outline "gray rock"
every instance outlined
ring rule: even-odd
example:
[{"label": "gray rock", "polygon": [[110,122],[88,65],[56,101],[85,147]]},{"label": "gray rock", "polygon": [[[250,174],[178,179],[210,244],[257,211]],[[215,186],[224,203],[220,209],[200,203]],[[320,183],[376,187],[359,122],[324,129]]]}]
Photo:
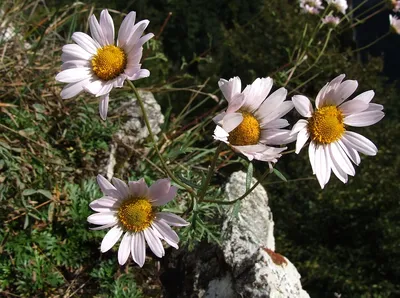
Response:
[{"label": "gray rock", "polygon": [[[271,211],[268,205],[268,199],[266,191],[262,186],[258,186],[251,194],[242,201],[239,211],[236,216],[231,216],[226,218],[223,225],[223,240],[222,247],[226,262],[232,268],[233,284],[235,291],[243,297],[288,297],[292,298],[299,297],[305,298],[310,296],[302,289],[300,281],[300,275],[292,263],[284,257],[274,252],[275,248],[275,242],[273,234],[273,228],[274,224]],[[231,175],[229,182],[226,186],[226,193],[230,201],[242,195],[245,191],[246,179],[246,173],[242,172],[236,172]],[[252,178],[252,184],[256,183],[257,179]]]},{"label": "gray rock", "polygon": [[[114,114],[129,116],[126,122],[121,128],[112,138],[120,145],[132,146],[134,147],[141,143],[150,135],[145,124],[140,107],[136,102],[136,98],[132,98],[129,102],[124,103],[116,110]],[[161,130],[161,126],[164,122],[164,117],[161,112],[161,108],[155,99],[153,94],[151,92],[139,90],[139,93],[143,101],[149,120],[150,125],[154,135],[157,135]]]},{"label": "gray rock", "polygon": [[[140,107],[136,102],[136,98],[132,95],[133,97],[130,101],[123,103],[116,110],[111,110],[111,114],[115,114],[127,120],[113,136],[113,141],[110,147],[110,154],[102,168],[100,172],[105,174],[108,179],[111,179],[116,171],[120,172],[119,175],[128,167],[132,164],[128,161],[133,157],[140,155],[142,156],[146,154],[146,150],[142,147],[144,142],[149,136],[149,133],[145,124]],[[143,101],[148,116],[151,129],[157,140],[157,135],[161,130],[161,126],[164,122],[164,117],[161,112],[161,108],[151,92],[139,90],[139,93]]]}]

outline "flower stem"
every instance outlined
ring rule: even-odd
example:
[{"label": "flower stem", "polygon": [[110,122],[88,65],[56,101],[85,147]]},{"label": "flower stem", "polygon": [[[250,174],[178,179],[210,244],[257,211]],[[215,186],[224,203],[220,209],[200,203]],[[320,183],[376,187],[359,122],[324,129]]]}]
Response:
[{"label": "flower stem", "polygon": [[210,182],[213,175],[217,160],[222,149],[224,144],[225,143],[221,142],[220,143],[216,150],[211,164],[208,170],[207,176],[203,183],[199,192],[198,193],[198,201],[200,204],[203,200],[207,190],[207,188]]},{"label": "flower stem", "polygon": [[192,198],[195,194],[195,193],[192,188],[185,184],[175,177],[175,175],[171,172],[166,163],[159,149],[150,125],[146,110],[142,99],[133,83],[131,81],[127,80],[127,81],[129,85],[133,91],[136,97],[142,112],[144,121],[148,130],[149,134],[155,150],[161,162],[162,166],[163,169],[170,179],[174,181],[174,182],[182,187],[191,194]]},{"label": "flower stem", "polygon": [[248,196],[259,184],[263,182],[270,172],[270,171],[268,168],[259,180],[240,197],[231,201],[215,200],[203,200],[203,202],[214,203],[220,204],[223,205],[230,205],[235,203],[238,201],[242,200]]}]

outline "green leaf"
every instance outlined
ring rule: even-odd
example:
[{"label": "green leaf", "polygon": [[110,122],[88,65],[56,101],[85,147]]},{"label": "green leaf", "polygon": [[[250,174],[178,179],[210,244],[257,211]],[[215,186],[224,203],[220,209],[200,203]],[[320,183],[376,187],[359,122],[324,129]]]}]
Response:
[{"label": "green leaf", "polygon": [[275,168],[274,167],[273,171],[276,176],[282,180],[286,182],[287,182],[287,180],[281,172]]},{"label": "green leaf", "polygon": [[37,191],[33,189],[25,189],[22,193],[23,196],[29,196],[33,194],[37,193]]},{"label": "green leaf", "polygon": [[253,175],[254,168],[252,163],[250,161],[247,169],[246,182],[246,191],[250,189]]},{"label": "green leaf", "polygon": [[50,191],[41,189],[36,192],[40,193],[46,197],[50,199],[52,199],[52,195]]}]

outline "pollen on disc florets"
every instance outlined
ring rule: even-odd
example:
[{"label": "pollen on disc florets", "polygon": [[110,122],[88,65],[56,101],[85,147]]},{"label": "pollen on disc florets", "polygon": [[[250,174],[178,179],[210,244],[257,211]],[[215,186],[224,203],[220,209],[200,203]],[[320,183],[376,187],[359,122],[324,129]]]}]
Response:
[{"label": "pollen on disc florets", "polygon": [[241,112],[243,117],[243,121],[233,130],[229,134],[228,139],[229,143],[236,146],[253,145],[258,144],[260,139],[261,131],[259,121],[251,113],[247,112]]},{"label": "pollen on disc florets", "polygon": [[343,119],[344,118],[342,112],[335,106],[325,106],[315,111],[309,121],[308,126],[308,130],[311,136],[312,140],[318,143],[323,144],[329,144],[336,141],[341,138],[345,130]]},{"label": "pollen on disc florets", "polygon": [[147,198],[143,197],[132,197],[124,201],[119,208],[118,213],[118,218],[123,228],[128,231],[135,232],[139,232],[144,230],[150,226],[153,221],[155,217],[155,212],[152,205]]},{"label": "pollen on disc florets", "polygon": [[103,80],[107,81],[115,78],[119,76],[123,72],[126,67],[127,63],[127,55],[123,49],[114,45],[108,45],[98,49],[96,54],[91,60],[92,69],[96,76]]}]

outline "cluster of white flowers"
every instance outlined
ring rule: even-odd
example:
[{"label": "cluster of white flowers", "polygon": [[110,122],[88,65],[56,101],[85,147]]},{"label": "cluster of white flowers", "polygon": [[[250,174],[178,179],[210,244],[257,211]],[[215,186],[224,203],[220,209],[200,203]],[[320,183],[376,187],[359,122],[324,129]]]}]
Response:
[{"label": "cluster of white flowers", "polygon": [[[400,34],[400,21],[398,17],[394,15],[389,15],[389,21],[392,31],[397,34]],[[400,12],[400,0],[390,0],[390,5],[393,12],[396,13]]]},{"label": "cluster of white flowers", "polygon": [[329,12],[329,14],[322,18],[322,23],[329,25],[336,26],[340,23],[340,19],[338,16],[334,16],[333,13],[338,12],[343,13],[341,14],[346,14],[346,10],[348,9],[348,5],[346,0],[326,0],[327,6],[322,6],[322,0],[299,0],[299,4],[302,11],[306,13],[315,14],[319,14],[323,9],[327,9],[332,8],[332,11]]},{"label": "cluster of white flowers", "polygon": [[400,34],[400,20],[397,16],[389,15],[389,20],[391,28],[396,34]]},{"label": "cluster of white flowers", "polygon": [[[266,161],[270,167],[280,158],[288,143],[296,142],[296,153],[299,153],[309,140],[308,154],[312,169],[323,189],[328,182],[332,172],[344,183],[356,173],[353,164],[359,165],[361,159],[359,153],[375,155],[378,149],[371,141],[359,134],[348,130],[348,126],[362,127],[374,124],[381,120],[384,116],[382,105],[371,103],[375,92],[367,91],[350,100],[346,101],[356,90],[358,83],[352,80],[343,81],[345,75],[340,75],[324,86],[316,97],[314,110],[309,99],[301,95],[294,95],[291,100],[286,100],[287,90],[283,87],[271,93],[273,81],[270,77],[258,78],[243,90],[240,78],[222,79],[217,83],[228,104],[227,110],[213,117],[216,126],[213,137],[217,140],[224,142],[236,152],[242,154],[250,160]],[[187,222],[175,214],[159,211],[159,207],[174,199],[177,193],[177,187],[171,185],[169,179],[160,179],[149,188],[143,179],[126,183],[116,178],[112,180],[113,184],[100,175],[96,178],[104,196],[89,205],[96,213],[89,216],[87,220],[90,224],[98,225],[97,230],[111,228],[103,239],[100,249],[105,252],[112,248],[122,236],[118,252],[118,260],[121,265],[125,264],[130,256],[141,267],[145,261],[146,243],[157,257],[161,257],[165,254],[161,240],[178,249],[179,237],[169,226],[186,226]],[[100,98],[100,117],[106,119],[109,94],[114,87],[122,87],[125,80],[134,80],[149,76],[150,72],[142,68],[140,63],[144,43],[155,35],[151,33],[141,36],[149,23],[146,19],[135,24],[135,12],[130,12],[122,22],[115,44],[113,21],[107,10],[102,10],[99,23],[94,15],[89,20],[92,37],[82,32],[75,32],[71,37],[76,43],[63,46],[62,62],[62,70],[55,78],[61,82],[68,83],[61,92],[62,98],[69,98],[86,91]],[[298,121],[291,130],[287,129],[289,122],[282,118],[294,108],[305,118]],[[347,8],[346,1],[327,1],[343,13]],[[321,1],[303,1],[303,7],[321,8]],[[336,24],[340,22],[334,16],[328,16],[324,22]],[[399,31],[398,19],[391,16],[391,22],[397,24],[395,30]]]},{"label": "cluster of white flowers", "polygon": [[391,8],[394,13],[400,12],[400,0],[390,0],[390,4]]}]

